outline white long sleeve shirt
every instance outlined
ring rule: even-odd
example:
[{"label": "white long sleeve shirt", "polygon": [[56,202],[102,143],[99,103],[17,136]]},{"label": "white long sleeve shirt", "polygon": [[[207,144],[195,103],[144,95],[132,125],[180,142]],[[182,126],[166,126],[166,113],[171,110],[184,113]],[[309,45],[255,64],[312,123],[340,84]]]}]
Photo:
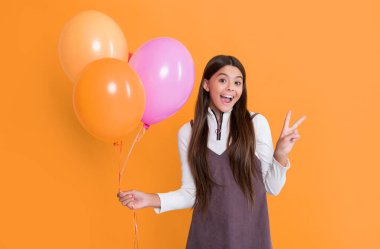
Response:
[{"label": "white long sleeve shirt", "polygon": [[[269,124],[266,118],[261,114],[255,116],[252,120],[254,128],[256,140],[256,149],[255,153],[261,162],[263,181],[267,192],[272,195],[278,195],[285,183],[286,179],[286,172],[290,167],[290,163],[288,158],[285,166],[282,166],[273,156],[274,152],[271,133]],[[155,213],[159,214],[168,211],[189,208],[193,207],[195,200],[196,189],[187,158],[187,150],[191,135],[192,128],[189,121],[181,127],[178,133],[178,146],[181,163],[182,177],[182,183],[180,188],[174,191],[163,193],[157,193],[161,202],[161,208],[154,208]],[[229,131],[229,120],[232,109],[228,112],[223,113],[221,117],[221,132],[218,138],[216,131],[218,124],[216,117],[211,108],[209,106],[207,120],[209,127],[208,148],[220,155],[227,149],[227,142]],[[251,111],[251,116],[255,113]]]}]

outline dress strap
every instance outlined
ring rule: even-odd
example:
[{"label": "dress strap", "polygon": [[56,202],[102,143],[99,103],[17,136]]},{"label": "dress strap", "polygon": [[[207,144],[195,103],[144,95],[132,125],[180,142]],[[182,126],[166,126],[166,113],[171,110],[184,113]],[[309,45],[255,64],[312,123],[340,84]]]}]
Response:
[{"label": "dress strap", "polygon": [[252,119],[257,115],[261,113],[256,113],[252,115],[251,118]]}]

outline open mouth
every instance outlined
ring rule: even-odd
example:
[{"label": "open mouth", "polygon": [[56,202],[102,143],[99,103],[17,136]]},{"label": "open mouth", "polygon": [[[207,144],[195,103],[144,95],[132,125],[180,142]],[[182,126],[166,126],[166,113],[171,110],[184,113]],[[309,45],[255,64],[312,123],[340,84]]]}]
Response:
[{"label": "open mouth", "polygon": [[223,103],[230,103],[233,99],[234,97],[230,95],[220,95],[221,99]]}]

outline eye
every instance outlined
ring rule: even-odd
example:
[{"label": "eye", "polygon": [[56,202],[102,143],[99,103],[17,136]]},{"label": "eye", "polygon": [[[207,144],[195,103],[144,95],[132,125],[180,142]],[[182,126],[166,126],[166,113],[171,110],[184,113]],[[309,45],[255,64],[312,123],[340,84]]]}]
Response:
[{"label": "eye", "polygon": [[243,84],[239,81],[236,81],[235,84],[239,86],[239,85]]},{"label": "eye", "polygon": [[220,81],[218,82],[225,83],[226,81],[226,79],[222,78],[218,80]]}]

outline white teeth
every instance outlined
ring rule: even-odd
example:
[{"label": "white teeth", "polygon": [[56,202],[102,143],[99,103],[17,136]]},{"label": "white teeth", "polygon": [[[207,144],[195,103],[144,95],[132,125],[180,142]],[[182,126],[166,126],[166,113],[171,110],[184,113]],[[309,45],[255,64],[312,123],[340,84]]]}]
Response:
[{"label": "white teeth", "polygon": [[227,95],[220,95],[227,98],[233,99],[233,96]]}]

